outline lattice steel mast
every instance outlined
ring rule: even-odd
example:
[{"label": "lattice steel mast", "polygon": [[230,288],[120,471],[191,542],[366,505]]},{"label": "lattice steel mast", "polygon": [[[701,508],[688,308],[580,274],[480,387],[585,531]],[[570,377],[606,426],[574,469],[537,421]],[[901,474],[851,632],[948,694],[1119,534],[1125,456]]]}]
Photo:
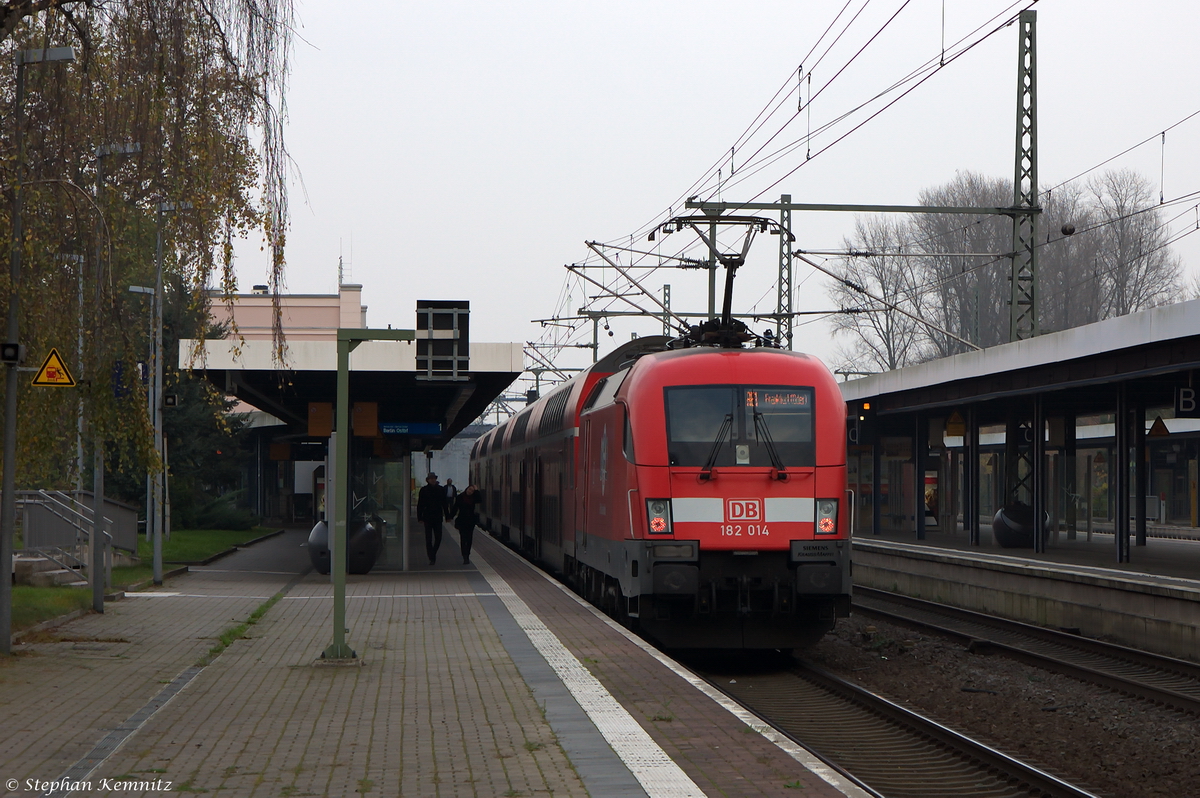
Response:
[{"label": "lattice steel mast", "polygon": [[1013,214],[1013,249],[1011,279],[1010,321],[1010,340],[1021,340],[1039,335],[1037,260],[1036,252],[1038,197],[1037,167],[1036,60],[1036,11],[1029,10],[1020,13],[1016,130],[1016,153],[1014,175],[1014,209],[1032,209],[1031,213]]}]

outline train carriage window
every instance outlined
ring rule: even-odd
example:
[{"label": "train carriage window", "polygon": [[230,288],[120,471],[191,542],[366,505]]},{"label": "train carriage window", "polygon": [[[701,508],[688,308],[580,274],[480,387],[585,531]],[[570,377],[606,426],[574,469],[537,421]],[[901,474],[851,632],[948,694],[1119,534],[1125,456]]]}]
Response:
[{"label": "train carriage window", "polygon": [[791,467],[807,467],[815,464],[813,395],[812,388],[788,386],[723,386],[678,386],[665,389],[669,464],[681,466],[772,466],[771,442],[783,465]]},{"label": "train carriage window", "polygon": [[748,386],[742,388],[743,428],[750,447],[750,465],[772,465],[767,438],[773,443],[784,464],[790,466],[815,466],[813,392],[811,388],[801,387]]},{"label": "train carriage window", "polygon": [[515,420],[513,430],[510,436],[510,445],[515,446],[521,445],[525,442],[527,428],[531,414],[531,409],[526,409],[519,414]]},{"label": "train carriage window", "polygon": [[[734,465],[734,450],[730,443],[731,433],[736,433],[736,418],[734,403],[736,393],[733,386],[688,386],[666,388],[665,393],[669,464],[683,466],[704,466],[715,449],[714,467]],[[733,423],[726,425],[726,419],[731,419]]]},{"label": "train carriage window", "polygon": [[589,410],[595,403],[602,390],[603,390],[607,382],[608,378],[606,377],[600,379],[593,388],[583,405],[583,411]]},{"label": "train carriage window", "polygon": [[612,403],[616,394],[628,373],[628,368],[601,379],[593,389],[584,406],[585,411],[603,407]]},{"label": "train carriage window", "polygon": [[571,393],[570,388],[561,389],[547,399],[547,403],[540,421],[538,431],[538,436],[544,436],[561,431],[564,426],[565,409]]},{"label": "train carriage window", "polygon": [[631,463],[636,463],[633,438],[628,408],[622,405],[621,409],[624,422],[623,453],[627,461]]}]

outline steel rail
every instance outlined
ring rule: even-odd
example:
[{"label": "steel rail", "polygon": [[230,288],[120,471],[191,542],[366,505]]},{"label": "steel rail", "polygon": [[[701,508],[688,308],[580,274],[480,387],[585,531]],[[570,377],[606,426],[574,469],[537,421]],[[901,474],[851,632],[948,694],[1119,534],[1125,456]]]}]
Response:
[{"label": "steel rail", "polygon": [[1036,796],[1051,798],[1096,798],[1095,794],[923,716],[859,686],[804,663],[793,670],[761,676],[740,676],[734,680],[704,675],[712,685],[748,707],[781,732],[870,787],[873,792],[892,798],[951,796],[958,798]]},{"label": "steel rail", "polygon": [[932,602],[856,585],[855,609],[905,625],[933,630],[966,643],[969,650],[979,653],[998,652],[1036,666],[1176,709],[1200,715],[1200,665],[1135,649]]}]

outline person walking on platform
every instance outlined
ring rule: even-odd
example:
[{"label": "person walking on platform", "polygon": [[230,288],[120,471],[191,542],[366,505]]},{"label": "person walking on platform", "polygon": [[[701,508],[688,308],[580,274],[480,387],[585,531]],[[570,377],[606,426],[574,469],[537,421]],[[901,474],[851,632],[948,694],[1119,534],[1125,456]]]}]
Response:
[{"label": "person walking on platform", "polygon": [[437,551],[440,547],[442,536],[442,527],[445,516],[446,503],[445,490],[438,482],[437,474],[430,472],[426,478],[426,483],[419,492],[417,506],[417,518],[425,525],[427,554],[431,565],[435,564]]},{"label": "person walking on platform", "polygon": [[455,505],[458,494],[457,488],[453,483],[452,479],[448,478],[445,485],[446,501],[445,505],[446,509],[446,515],[447,519],[453,518],[455,514]]},{"label": "person walking on platform", "polygon": [[459,495],[455,505],[456,514],[454,523],[460,538],[460,547],[464,565],[470,564],[470,554],[472,546],[474,529],[478,522],[477,507],[482,497],[473,484],[469,484],[463,493]]}]

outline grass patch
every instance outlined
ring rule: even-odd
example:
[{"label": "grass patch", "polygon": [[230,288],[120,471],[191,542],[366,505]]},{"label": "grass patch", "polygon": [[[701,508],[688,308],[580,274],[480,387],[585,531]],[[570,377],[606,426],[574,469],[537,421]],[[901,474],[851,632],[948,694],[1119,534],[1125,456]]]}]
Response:
[{"label": "grass patch", "polygon": [[673,699],[674,698],[669,698],[664,702],[662,702],[662,708],[653,715],[649,717],[652,722],[672,722],[674,719],[674,715],[669,711],[669,706]]},{"label": "grass patch", "polygon": [[[241,545],[276,530],[265,527],[254,527],[248,530],[172,530],[170,540],[163,540],[163,562],[192,562],[202,560],[236,545]],[[153,560],[153,544],[142,536],[138,538],[138,557],[144,561]]]},{"label": "grass patch", "polygon": [[264,614],[282,598],[284,594],[282,590],[274,595],[255,610],[245,622],[226,629],[219,635],[217,644],[210,648],[206,655],[195,663],[199,667],[205,667],[224,651],[234,641],[242,638],[250,627],[258,622]]},{"label": "grass patch", "polygon": [[[163,552],[164,570],[170,570],[174,562],[198,562],[237,545],[242,545],[276,530],[266,527],[255,527],[249,530],[172,530],[171,539],[163,541]],[[139,535],[137,555],[142,562],[138,565],[113,567],[113,587],[119,588],[147,581],[153,578],[153,543]]]},{"label": "grass patch", "polygon": [[41,587],[18,585],[12,587],[12,617],[11,632],[17,632],[76,610],[90,608],[92,600],[92,595],[90,590],[62,586],[54,587]]}]

